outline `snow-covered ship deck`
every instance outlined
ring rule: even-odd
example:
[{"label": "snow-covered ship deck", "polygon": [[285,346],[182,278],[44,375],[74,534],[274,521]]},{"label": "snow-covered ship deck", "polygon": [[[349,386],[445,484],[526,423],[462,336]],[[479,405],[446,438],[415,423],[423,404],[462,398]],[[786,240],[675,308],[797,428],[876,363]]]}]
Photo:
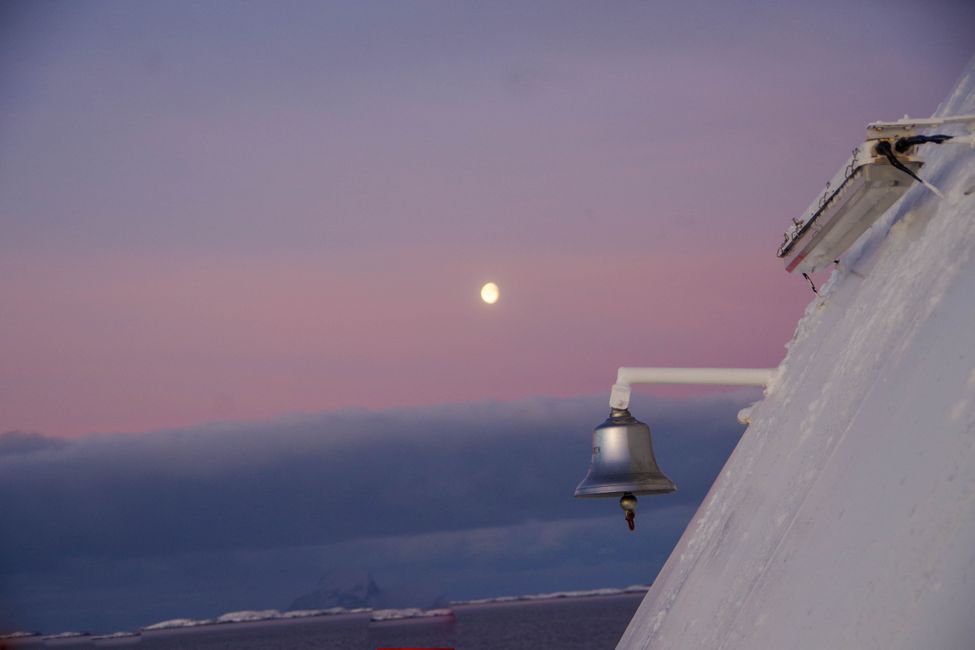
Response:
[{"label": "snow-covered ship deck", "polygon": [[[871,232],[847,252],[845,261],[809,306],[765,399],[752,409],[750,425],[625,632],[618,648],[635,649],[927,648],[968,649],[975,643],[975,348],[975,152],[968,146],[932,147],[924,168],[925,176],[945,192],[942,200],[916,182],[899,203],[880,217]],[[975,60],[937,114],[975,113]]]}]

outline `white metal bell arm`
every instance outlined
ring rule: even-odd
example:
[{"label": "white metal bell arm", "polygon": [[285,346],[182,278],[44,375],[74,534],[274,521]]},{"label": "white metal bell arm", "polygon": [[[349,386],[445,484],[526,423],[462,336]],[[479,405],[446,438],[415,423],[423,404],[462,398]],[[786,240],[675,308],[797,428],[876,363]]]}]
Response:
[{"label": "white metal bell arm", "polygon": [[638,367],[619,367],[616,382],[612,387],[610,399],[610,407],[616,409],[627,409],[629,404],[631,384],[685,384],[708,385],[767,386],[776,369],[707,368],[668,368]]}]

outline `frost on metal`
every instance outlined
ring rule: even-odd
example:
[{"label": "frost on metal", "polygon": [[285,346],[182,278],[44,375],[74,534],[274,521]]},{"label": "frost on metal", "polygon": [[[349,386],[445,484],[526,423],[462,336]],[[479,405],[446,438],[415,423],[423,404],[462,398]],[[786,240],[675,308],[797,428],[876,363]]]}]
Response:
[{"label": "frost on metal", "polygon": [[[942,200],[918,184],[911,188],[852,249],[805,313],[768,396],[749,411],[749,427],[622,637],[618,648],[688,649],[875,648],[971,648],[975,631],[975,439],[975,151],[970,147],[928,147],[924,173],[946,193]],[[975,113],[975,60],[936,115]]]}]

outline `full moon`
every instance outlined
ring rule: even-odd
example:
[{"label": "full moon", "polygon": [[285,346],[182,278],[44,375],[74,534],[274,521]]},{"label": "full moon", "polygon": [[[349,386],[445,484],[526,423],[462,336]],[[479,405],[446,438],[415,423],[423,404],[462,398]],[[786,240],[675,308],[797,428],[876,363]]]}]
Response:
[{"label": "full moon", "polygon": [[499,286],[493,282],[489,282],[484,284],[480,291],[481,299],[488,304],[493,304],[497,302],[500,296]]}]

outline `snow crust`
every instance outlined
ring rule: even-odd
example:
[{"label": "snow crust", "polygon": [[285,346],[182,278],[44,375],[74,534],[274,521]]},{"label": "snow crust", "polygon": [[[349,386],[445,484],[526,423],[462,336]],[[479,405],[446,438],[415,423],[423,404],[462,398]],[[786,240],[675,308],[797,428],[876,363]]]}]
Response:
[{"label": "snow crust", "polygon": [[156,623],[142,628],[143,631],[149,631],[171,629],[183,628],[214,624],[214,619],[205,619],[201,620],[182,618],[177,619],[172,619]]},{"label": "snow crust", "polygon": [[328,609],[306,610],[292,610],[280,613],[276,618],[287,619],[303,618],[319,616],[324,616],[344,614],[358,614],[371,612],[372,608],[357,608],[349,609],[342,607],[333,607]]},{"label": "snow crust", "polygon": [[[617,648],[639,649],[930,648],[975,648],[975,337],[975,150],[967,144],[927,145],[920,151],[927,163],[919,173],[944,191],[944,200],[917,184],[861,238],[808,307],[764,400],[750,409],[750,425],[625,632]],[[975,59],[936,114],[975,114]],[[942,127],[935,132],[964,133],[957,127]]]},{"label": "snow crust", "polygon": [[226,613],[220,616],[216,620],[217,623],[236,623],[240,622],[263,621],[278,618],[282,615],[278,610],[274,609],[257,611],[249,610]]},{"label": "snow crust", "polygon": [[261,610],[245,610],[225,613],[214,619],[204,619],[200,620],[184,618],[174,619],[159,622],[142,628],[143,631],[149,631],[188,628],[210,625],[223,625],[247,622],[294,619],[345,614],[362,614],[372,612],[372,608],[357,608],[349,609],[342,607],[332,607],[334,608],[311,610],[292,610],[281,612],[275,609]]},{"label": "snow crust", "polygon": [[375,610],[372,614],[371,621],[376,622],[381,622],[444,617],[451,617],[454,615],[452,610],[448,609],[439,609],[423,610],[415,608],[406,608],[404,609],[389,609]]},{"label": "snow crust", "polygon": [[644,593],[650,588],[646,585],[635,584],[624,588],[601,588],[589,590],[566,591],[515,596],[506,596],[457,601],[452,601],[451,605],[477,605],[526,601],[540,601],[561,599],[617,595],[625,594]]}]

